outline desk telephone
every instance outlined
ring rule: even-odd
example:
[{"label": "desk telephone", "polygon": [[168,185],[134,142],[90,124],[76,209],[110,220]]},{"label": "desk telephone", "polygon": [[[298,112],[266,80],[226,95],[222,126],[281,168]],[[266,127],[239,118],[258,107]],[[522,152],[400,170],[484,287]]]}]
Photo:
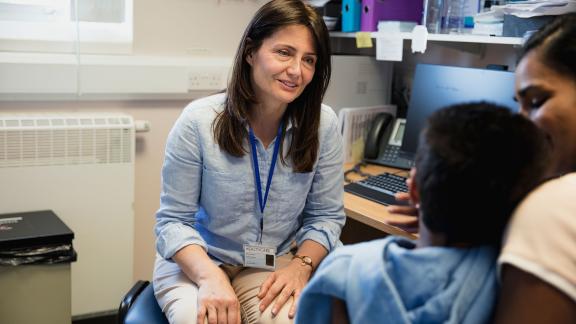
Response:
[{"label": "desk telephone", "polygon": [[406,119],[400,118],[394,119],[390,113],[379,113],[373,120],[365,141],[364,154],[364,159],[366,162],[404,169],[410,169],[413,165],[412,154],[405,154],[400,150],[404,133],[406,123]]}]

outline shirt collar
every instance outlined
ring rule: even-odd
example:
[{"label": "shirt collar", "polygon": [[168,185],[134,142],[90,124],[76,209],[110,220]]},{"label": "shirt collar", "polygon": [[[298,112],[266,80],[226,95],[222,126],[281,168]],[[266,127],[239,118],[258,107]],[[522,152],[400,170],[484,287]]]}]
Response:
[{"label": "shirt collar", "polygon": [[[286,123],[286,133],[292,129],[293,127],[295,128],[297,127],[293,125],[291,119],[288,119]],[[249,126],[247,122],[246,122],[245,121],[245,126],[244,126],[246,130],[247,132],[249,128]]]}]

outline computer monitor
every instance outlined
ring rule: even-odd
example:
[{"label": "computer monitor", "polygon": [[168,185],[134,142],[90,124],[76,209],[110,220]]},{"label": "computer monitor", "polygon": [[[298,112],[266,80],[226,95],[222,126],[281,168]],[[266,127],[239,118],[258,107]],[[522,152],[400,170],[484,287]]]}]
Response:
[{"label": "computer monitor", "polygon": [[506,71],[425,64],[417,64],[407,114],[406,126],[401,148],[404,154],[412,155],[416,152],[419,134],[429,116],[435,111],[447,106],[455,104],[482,101],[494,103],[507,107],[512,110],[517,111],[517,104],[514,100],[514,73]]}]

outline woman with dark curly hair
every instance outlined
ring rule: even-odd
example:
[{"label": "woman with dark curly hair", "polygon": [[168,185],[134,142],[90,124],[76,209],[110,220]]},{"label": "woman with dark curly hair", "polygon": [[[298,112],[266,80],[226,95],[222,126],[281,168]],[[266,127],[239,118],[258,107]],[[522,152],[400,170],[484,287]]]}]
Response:
[{"label": "woman with dark curly hair", "polygon": [[558,18],[533,35],[524,45],[516,71],[516,95],[523,113],[532,119],[547,135],[553,147],[551,170],[556,179],[547,182],[531,193],[519,207],[513,216],[499,262],[501,266],[502,289],[496,323],[576,323],[576,38],[576,12]]}]

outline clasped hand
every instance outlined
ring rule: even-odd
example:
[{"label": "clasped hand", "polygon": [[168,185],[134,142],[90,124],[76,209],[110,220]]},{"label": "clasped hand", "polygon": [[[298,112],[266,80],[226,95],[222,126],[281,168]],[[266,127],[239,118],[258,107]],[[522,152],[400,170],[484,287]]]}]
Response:
[{"label": "clasped hand", "polygon": [[[220,269],[218,273],[198,283],[199,288],[198,297],[199,304],[197,318],[197,323],[205,323],[205,319],[210,324],[222,323],[237,324],[241,323],[240,307],[238,299],[225,273]],[[297,301],[304,287],[311,277],[312,269],[309,265],[303,265],[297,260],[292,260],[289,265],[270,274],[263,283],[257,296],[261,299],[259,308],[261,313],[273,303],[271,312],[272,316],[276,316],[292,295],[294,298],[289,311],[289,318],[294,318],[296,310]]]},{"label": "clasped hand", "polygon": [[206,319],[208,324],[224,323],[231,324],[241,324],[240,305],[238,299],[228,278],[222,270],[218,269],[214,275],[198,283],[199,288],[198,295],[198,304],[197,323],[204,324]]},{"label": "clasped hand", "polygon": [[293,299],[288,315],[290,319],[294,318],[298,299],[304,287],[311,277],[312,271],[312,267],[307,265],[303,265],[296,259],[290,262],[289,265],[274,272],[266,279],[262,285],[258,296],[261,300],[259,308],[261,313],[273,303],[271,312],[272,316],[276,316],[292,295]]}]

